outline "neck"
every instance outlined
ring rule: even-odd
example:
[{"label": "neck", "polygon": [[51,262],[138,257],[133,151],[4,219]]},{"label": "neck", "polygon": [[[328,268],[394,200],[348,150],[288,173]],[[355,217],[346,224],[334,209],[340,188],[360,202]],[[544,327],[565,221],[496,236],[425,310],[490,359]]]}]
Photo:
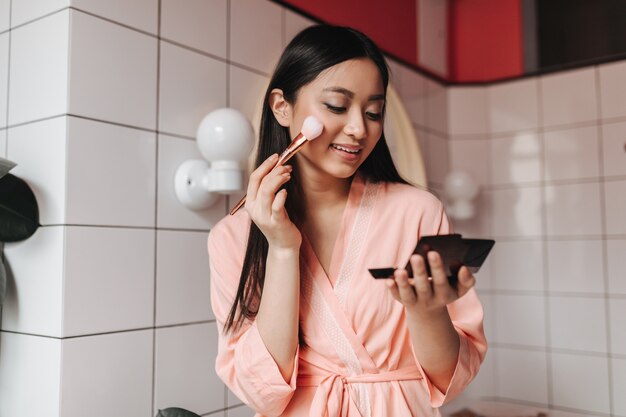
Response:
[{"label": "neck", "polygon": [[308,173],[300,177],[300,183],[304,199],[305,217],[307,217],[306,212],[317,212],[339,206],[344,206],[349,195],[352,178],[341,179],[326,175],[312,174]]}]

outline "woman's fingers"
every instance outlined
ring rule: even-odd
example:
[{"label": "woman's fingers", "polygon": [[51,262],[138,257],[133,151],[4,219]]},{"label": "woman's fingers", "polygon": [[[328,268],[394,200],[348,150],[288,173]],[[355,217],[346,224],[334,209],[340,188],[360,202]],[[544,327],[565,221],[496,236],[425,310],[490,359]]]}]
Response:
[{"label": "woman's fingers", "polygon": [[278,160],[278,154],[273,154],[260,165],[250,176],[248,184],[246,200],[248,201],[255,200],[260,186],[262,181],[265,177],[272,169],[275,165]]},{"label": "woman's fingers", "polygon": [[413,284],[416,290],[417,296],[420,301],[425,301],[429,300],[432,296],[432,287],[428,277],[428,274],[426,270],[424,259],[419,255],[412,255],[410,259],[411,265],[414,272],[414,280]]},{"label": "woman's fingers", "polygon": [[287,196],[287,192],[284,188],[277,193],[275,198],[272,204],[272,215],[274,218],[281,219],[286,215],[284,208]]},{"label": "woman's fingers", "polygon": [[461,297],[467,293],[474,286],[476,282],[475,278],[466,266],[462,266],[458,273],[458,296]]},{"label": "woman's fingers", "polygon": [[256,197],[254,204],[258,206],[257,211],[264,218],[270,215],[272,210],[272,205],[275,199],[275,196],[281,186],[291,179],[291,166],[282,166],[275,169],[263,178]]},{"label": "woman's fingers", "polygon": [[448,282],[448,277],[439,253],[430,250],[427,254],[432,276],[434,295],[439,302],[443,304],[446,304],[452,301],[456,297],[453,289]]},{"label": "woman's fingers", "polygon": [[403,269],[397,269],[394,273],[394,278],[398,291],[398,295],[399,299],[402,303],[409,304],[414,304],[417,300],[417,296],[413,287],[409,282],[407,271]]}]

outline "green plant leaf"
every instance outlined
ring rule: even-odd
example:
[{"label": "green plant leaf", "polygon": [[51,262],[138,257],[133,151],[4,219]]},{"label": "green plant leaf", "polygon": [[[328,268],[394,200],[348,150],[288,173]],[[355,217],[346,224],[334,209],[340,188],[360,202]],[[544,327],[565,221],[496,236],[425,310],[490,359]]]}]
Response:
[{"label": "green plant leaf", "polygon": [[14,242],[26,239],[36,232],[39,225],[39,213],[36,199],[32,191],[26,182],[11,174],[7,174],[0,179],[0,241],[5,242]]},{"label": "green plant leaf", "polygon": [[173,407],[162,410],[159,410],[157,416],[155,417],[200,417],[199,415],[187,410],[180,408]]}]

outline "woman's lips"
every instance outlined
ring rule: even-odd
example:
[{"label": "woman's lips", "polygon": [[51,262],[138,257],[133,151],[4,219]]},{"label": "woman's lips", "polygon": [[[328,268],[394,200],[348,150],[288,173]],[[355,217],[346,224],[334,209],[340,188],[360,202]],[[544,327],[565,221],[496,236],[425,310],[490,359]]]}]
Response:
[{"label": "woman's lips", "polygon": [[361,147],[352,145],[332,144],[331,143],[330,148],[340,157],[346,161],[353,162],[358,160],[361,152]]}]

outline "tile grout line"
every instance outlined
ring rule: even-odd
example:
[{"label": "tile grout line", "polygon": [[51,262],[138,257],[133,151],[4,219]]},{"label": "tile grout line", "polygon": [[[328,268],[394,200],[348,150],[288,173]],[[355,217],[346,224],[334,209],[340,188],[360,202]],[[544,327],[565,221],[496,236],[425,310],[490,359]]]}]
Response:
[{"label": "tile grout line", "polygon": [[4,153],[7,159],[9,158],[8,152],[9,146],[9,117],[10,115],[9,110],[10,100],[9,102],[10,92],[11,68],[12,35],[12,4],[13,0],[9,0],[9,25],[8,36],[7,63],[7,72],[6,93],[6,97],[5,124],[6,122],[5,148]]},{"label": "tile grout line", "polygon": [[159,137],[160,101],[160,90],[161,42],[162,0],[158,0],[157,7],[157,37],[156,41],[157,45],[156,55],[156,85],[155,114],[155,125],[156,129],[155,136],[155,177],[154,190],[155,194],[154,199],[154,233],[153,272],[154,276],[153,283],[153,312],[152,345],[152,363],[151,408],[151,415],[153,415],[156,407],[156,359],[157,329],[156,325],[157,309],[158,248],[158,240],[159,236],[158,229],[158,200],[159,178],[158,172],[159,166],[159,145],[160,141]]},{"label": "tile grout line", "polygon": [[[231,34],[232,26],[231,28],[232,11],[231,9],[232,5],[231,0],[226,0],[226,58],[229,63],[231,60]],[[230,89],[232,64],[227,64],[226,79],[226,99],[227,107],[230,107]],[[228,405],[228,389],[225,383],[223,386],[223,396],[224,416],[227,417],[229,413],[227,409]],[[225,215],[228,215],[228,208],[230,205],[230,195],[227,194],[225,200]],[[216,331],[219,339],[219,327]],[[211,278],[209,273],[209,283],[211,283]],[[208,257],[208,251],[206,255]],[[218,326],[216,321],[216,327]]]},{"label": "tile grout line", "polygon": [[[541,186],[541,229],[542,233],[541,246],[543,259],[542,261],[543,289],[542,293],[544,310],[544,320],[545,324],[544,333],[546,348],[550,347],[552,343],[551,338],[550,304],[549,287],[549,277],[548,244],[547,238],[548,234],[547,203],[547,188],[545,184],[546,172],[547,168],[546,164],[545,147],[545,135],[543,99],[543,92],[541,80],[539,78],[536,83],[537,95],[537,107],[538,129],[537,134],[540,148],[539,153]],[[552,355],[548,351],[545,356],[546,364],[545,374],[546,374],[547,399],[548,407],[553,407],[554,399],[552,364]]]},{"label": "tile grout line", "polygon": [[[608,385],[609,411],[611,415],[615,415],[615,399],[613,395],[613,375],[611,363],[612,349],[610,299],[610,282],[608,272],[608,244],[607,239],[602,239],[602,258],[604,289],[604,304],[606,341],[606,353]],[[604,144],[603,129],[600,120],[602,118],[601,89],[599,67],[595,66],[594,77],[596,97],[596,107],[598,122],[596,126],[598,139],[598,162],[600,175],[603,177],[605,172],[603,151]],[[605,237],[608,231],[607,226],[606,197],[605,181],[601,181],[599,185],[601,231]]]}]

